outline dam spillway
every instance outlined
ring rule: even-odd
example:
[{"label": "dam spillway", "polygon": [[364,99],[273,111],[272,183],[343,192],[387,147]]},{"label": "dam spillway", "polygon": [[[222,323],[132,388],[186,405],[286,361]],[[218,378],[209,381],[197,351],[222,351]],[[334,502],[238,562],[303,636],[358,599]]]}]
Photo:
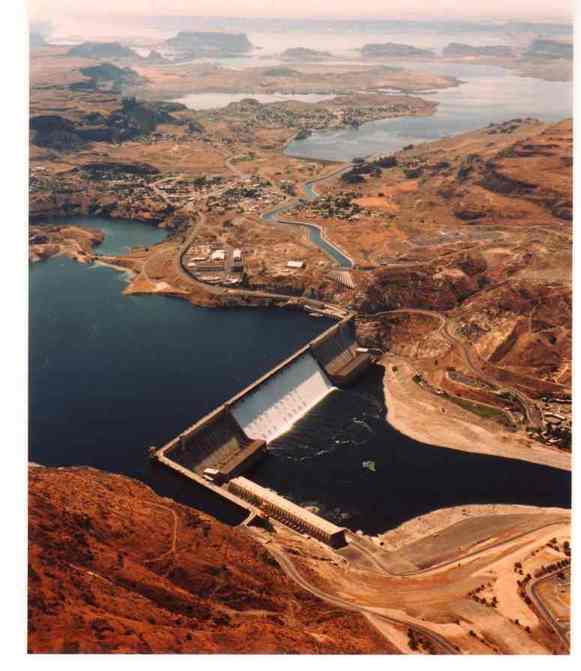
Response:
[{"label": "dam spillway", "polygon": [[280,436],[293,426],[296,421],[320,402],[329,393],[335,389],[324,372],[310,352],[306,351],[262,384],[239,400],[231,409],[232,415],[249,438],[262,440],[269,442]]},{"label": "dam spillway", "polygon": [[235,487],[229,490],[225,483],[233,482],[266,454],[266,445],[283,434],[335,389],[334,382],[347,384],[367,368],[371,359],[369,354],[357,347],[353,315],[336,324],[229,400],[204,417],[161,448],[152,452],[152,456],[168,467],[230,500],[237,499],[240,506],[254,513],[266,506],[272,508],[271,514],[289,526],[312,534],[326,542],[332,542],[327,528],[330,522],[321,518],[315,534],[317,515],[304,510],[304,519],[301,524],[301,507],[293,505],[292,510],[285,504],[274,503],[267,497],[258,497],[261,501],[260,506],[250,505],[248,498],[239,496]]}]

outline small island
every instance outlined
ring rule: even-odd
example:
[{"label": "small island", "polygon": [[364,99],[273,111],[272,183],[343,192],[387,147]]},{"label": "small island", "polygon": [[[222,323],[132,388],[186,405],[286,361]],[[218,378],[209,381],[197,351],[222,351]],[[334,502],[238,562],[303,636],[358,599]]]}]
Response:
[{"label": "small island", "polygon": [[435,55],[433,51],[429,49],[418,48],[410,45],[390,42],[385,43],[373,43],[365,44],[360,50],[363,57],[392,57],[397,58],[420,57],[432,57]]},{"label": "small island", "polygon": [[314,62],[332,59],[334,57],[330,52],[300,47],[286,49],[281,55],[281,59],[289,61],[293,61]]},{"label": "small island", "polygon": [[193,57],[200,56],[231,56],[237,54],[243,54],[251,51],[253,47],[246,34],[242,33],[202,32],[185,32],[180,32],[174,37],[167,40],[166,45],[172,48],[181,55],[188,55]]}]

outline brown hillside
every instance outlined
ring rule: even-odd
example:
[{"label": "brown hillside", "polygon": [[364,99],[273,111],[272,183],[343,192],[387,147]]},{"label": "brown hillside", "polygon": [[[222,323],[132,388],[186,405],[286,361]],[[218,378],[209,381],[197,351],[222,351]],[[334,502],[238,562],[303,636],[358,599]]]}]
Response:
[{"label": "brown hillside", "polygon": [[29,472],[29,651],[37,653],[55,652],[326,653],[393,653],[383,637],[360,616],[333,608],[293,585],[264,550],[241,531],[226,526],[201,513],[156,495],[149,487],[127,478],[84,468],[49,469],[32,467]]}]

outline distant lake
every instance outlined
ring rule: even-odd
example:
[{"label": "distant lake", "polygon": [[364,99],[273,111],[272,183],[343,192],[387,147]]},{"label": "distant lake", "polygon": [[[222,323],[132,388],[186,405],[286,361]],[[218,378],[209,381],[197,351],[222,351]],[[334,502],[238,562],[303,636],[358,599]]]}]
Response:
[{"label": "distant lake", "polygon": [[286,151],[287,155],[330,160],[346,161],[378,152],[392,153],[409,144],[416,144],[482,128],[492,122],[500,122],[519,117],[532,117],[547,121],[559,121],[572,115],[572,82],[552,82],[518,76],[512,71],[494,66],[423,63],[409,63],[406,68],[456,77],[465,82],[459,86],[432,93],[421,93],[421,97],[440,103],[434,114],[429,117],[403,117],[372,122],[363,125],[358,129],[344,129],[329,131],[315,132],[308,138],[289,144]]}]

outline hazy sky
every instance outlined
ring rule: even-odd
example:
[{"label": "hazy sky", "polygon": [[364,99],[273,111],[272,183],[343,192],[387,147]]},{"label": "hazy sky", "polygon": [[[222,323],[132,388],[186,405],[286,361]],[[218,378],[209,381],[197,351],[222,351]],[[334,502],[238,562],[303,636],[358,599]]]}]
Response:
[{"label": "hazy sky", "polygon": [[295,17],[309,18],[324,17],[350,18],[357,17],[372,17],[398,19],[427,17],[460,18],[474,18],[481,17],[505,19],[509,18],[558,20],[571,18],[575,0],[358,0],[328,0],[318,3],[308,0],[98,0],[28,0],[32,19],[46,19],[85,14],[122,14],[212,16]]}]

